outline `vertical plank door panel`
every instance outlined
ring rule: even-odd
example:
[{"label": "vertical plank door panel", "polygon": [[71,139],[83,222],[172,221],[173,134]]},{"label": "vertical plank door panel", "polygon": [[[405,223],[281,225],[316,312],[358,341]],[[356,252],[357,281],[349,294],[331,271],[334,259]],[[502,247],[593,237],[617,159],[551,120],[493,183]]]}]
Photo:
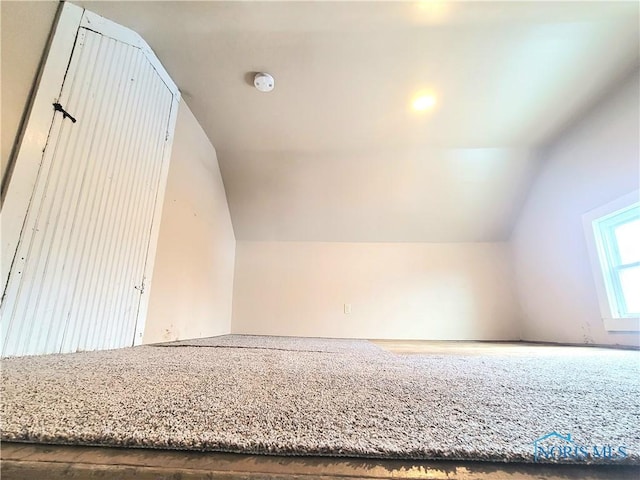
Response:
[{"label": "vertical plank door panel", "polygon": [[150,60],[150,50],[131,40],[137,37],[128,30],[123,37],[126,41],[116,38],[119,26],[92,14],[83,16],[83,23],[105,27],[106,35],[80,26],[57,102],[77,121],[58,111],[54,116],[17,248],[1,308],[2,356],[69,352],[129,346],[134,344],[141,311],[141,301],[152,255],[159,217],[177,101],[175,85],[167,85],[166,72],[159,70],[157,59]]}]

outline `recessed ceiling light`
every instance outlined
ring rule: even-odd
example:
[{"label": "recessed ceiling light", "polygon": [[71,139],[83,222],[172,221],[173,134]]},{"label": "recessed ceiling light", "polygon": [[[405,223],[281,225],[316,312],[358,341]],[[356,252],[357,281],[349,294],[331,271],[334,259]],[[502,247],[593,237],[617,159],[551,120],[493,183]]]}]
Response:
[{"label": "recessed ceiling light", "polygon": [[412,102],[412,108],[417,111],[424,111],[429,109],[436,105],[436,99],[434,95],[428,94],[423,94],[414,98]]}]

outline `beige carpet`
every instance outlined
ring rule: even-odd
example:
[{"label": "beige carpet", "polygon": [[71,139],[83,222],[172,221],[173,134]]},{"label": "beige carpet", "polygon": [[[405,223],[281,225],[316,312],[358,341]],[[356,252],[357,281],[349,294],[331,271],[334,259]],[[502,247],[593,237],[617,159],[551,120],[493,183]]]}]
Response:
[{"label": "beige carpet", "polygon": [[[361,341],[350,342],[348,350],[325,344],[330,340],[299,340],[305,348],[288,349],[285,341],[250,337],[244,347],[164,347],[148,346],[110,351],[7,359],[2,362],[2,439],[13,441],[207,450],[267,454],[317,455],[419,459],[460,459],[502,461],[640,464],[640,367],[638,351],[596,350],[593,355],[467,356],[431,355],[404,356],[387,353]],[[556,431],[537,445],[533,442]]]},{"label": "beige carpet", "polygon": [[317,338],[274,336],[240,335],[231,334],[220,336],[160,343],[152,345],[158,347],[180,347],[189,346],[198,347],[241,348],[317,352],[334,353],[367,352],[375,354],[383,352],[379,347],[370,342],[364,340]]}]

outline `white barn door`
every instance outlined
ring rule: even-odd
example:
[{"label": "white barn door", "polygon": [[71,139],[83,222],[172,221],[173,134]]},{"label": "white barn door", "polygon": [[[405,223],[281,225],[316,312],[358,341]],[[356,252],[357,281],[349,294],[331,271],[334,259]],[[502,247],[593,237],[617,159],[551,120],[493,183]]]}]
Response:
[{"label": "white barn door", "polygon": [[[144,41],[135,33],[78,7],[66,4],[63,10],[22,143],[34,141],[28,133],[48,122],[46,142],[35,166],[33,148],[28,145],[21,147],[3,208],[3,248],[12,248],[13,256],[3,254],[3,274],[5,282],[1,307],[2,356],[25,355],[116,348],[140,343],[145,315],[172,138],[179,98],[178,90]],[[67,66],[60,83],[52,90],[47,73],[55,70],[59,81],[61,65]],[[60,59],[60,51],[70,49],[70,56]]]}]

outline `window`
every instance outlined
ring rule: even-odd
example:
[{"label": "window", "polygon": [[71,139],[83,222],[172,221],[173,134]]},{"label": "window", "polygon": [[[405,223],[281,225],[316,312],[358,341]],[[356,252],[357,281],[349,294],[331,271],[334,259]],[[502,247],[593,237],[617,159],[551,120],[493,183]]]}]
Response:
[{"label": "window", "polygon": [[602,314],[606,329],[612,331],[640,331],[640,204],[637,193],[633,193],[586,214],[583,218],[586,236]]},{"label": "window", "polygon": [[613,298],[612,305],[612,313],[614,317],[621,318],[640,316],[640,206],[636,205],[614,213],[598,220],[593,221],[593,228],[597,244],[600,263]]}]

